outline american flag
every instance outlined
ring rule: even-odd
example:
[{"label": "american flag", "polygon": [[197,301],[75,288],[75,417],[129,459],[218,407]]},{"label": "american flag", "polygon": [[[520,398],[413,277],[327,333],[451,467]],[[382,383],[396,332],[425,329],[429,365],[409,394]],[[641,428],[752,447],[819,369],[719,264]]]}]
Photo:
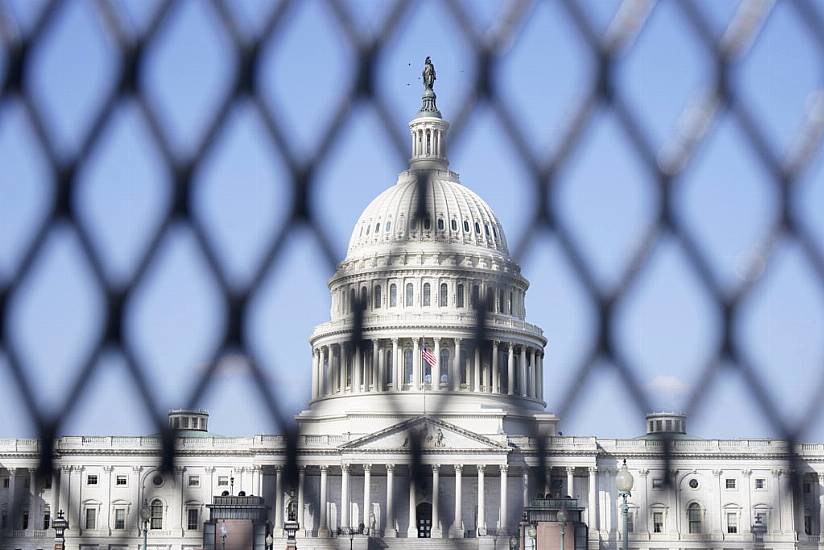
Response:
[{"label": "american flag", "polygon": [[422,351],[422,357],[431,367],[436,367],[438,363],[436,356],[425,346]]}]

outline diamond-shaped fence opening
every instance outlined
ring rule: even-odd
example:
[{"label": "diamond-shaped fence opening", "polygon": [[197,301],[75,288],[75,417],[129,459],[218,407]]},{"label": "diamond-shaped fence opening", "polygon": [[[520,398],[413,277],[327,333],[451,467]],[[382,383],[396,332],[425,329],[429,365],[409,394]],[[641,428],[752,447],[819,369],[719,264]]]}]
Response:
[{"label": "diamond-shaped fence opening", "polygon": [[[580,295],[597,313],[590,337],[574,339],[568,386],[555,404],[561,417],[618,391],[629,417],[644,415],[658,386],[648,383],[647,352],[632,345],[641,329],[619,330],[655,275],[664,240],[679,256],[677,269],[689,269],[689,292],[713,305],[712,337],[695,337],[707,351],[692,357],[691,382],[680,397],[686,411],[706,411],[709,387],[732,378],[768,431],[789,444],[785,457],[796,480],[795,443],[821,421],[814,406],[824,395],[824,372],[810,368],[809,414],[789,414],[763,366],[798,360],[777,350],[764,363],[749,343],[765,330],[763,309],[782,280],[810,296],[813,322],[820,317],[824,272],[821,226],[800,197],[816,196],[824,129],[820,67],[824,65],[824,13],[818,3],[743,1],[735,11],[689,0],[657,7],[644,0],[626,0],[615,9],[568,0],[553,2],[549,15],[525,0],[476,16],[470,3],[392,2],[363,14],[363,4],[282,2],[243,7],[230,2],[53,2],[0,2],[0,338],[0,368],[21,417],[36,429],[40,477],[49,479],[56,439],[80,411],[98,411],[83,399],[114,384],[113,368],[135,397],[135,412],[157,431],[155,486],[184,482],[173,435],[161,412],[172,398],[188,408],[234,393],[260,406],[274,436],[259,444],[283,445],[283,484],[295,487],[300,436],[292,419],[292,385],[273,382],[300,371],[276,343],[294,310],[262,315],[260,307],[276,307],[284,292],[309,292],[300,279],[308,256],[325,278],[334,271],[345,236],[323,200],[329,183],[362,188],[378,153],[382,168],[407,157],[405,122],[420,94],[419,57],[444,51],[439,81],[451,119],[450,144],[470,140],[479,121],[507,146],[519,183],[499,183],[529,197],[510,209],[526,229],[508,237],[516,260],[543,256],[547,234]],[[777,33],[792,33],[804,78],[781,83],[789,101],[766,99],[760,72]],[[553,86],[569,65],[535,53],[536,79],[521,49],[545,47],[533,34],[542,23],[561,27],[575,44],[577,90]],[[646,98],[660,82],[645,83],[644,63],[675,57],[682,48],[702,70],[675,80],[691,84],[672,98]],[[614,154],[617,187],[604,196],[574,180],[581,163],[596,163]],[[350,349],[363,354],[364,296],[351,297]],[[486,312],[497,297],[489,295],[475,300],[476,338],[465,348],[474,353],[489,331]],[[661,8],[679,36],[666,50],[651,51],[642,34],[669,35],[657,27]],[[410,476],[424,484],[421,432],[409,431]],[[44,403],[41,344],[62,351]],[[771,263],[789,248],[802,269],[784,276],[771,274]],[[535,433],[540,480],[553,454],[554,439]],[[367,111],[373,147],[347,147]],[[701,171],[736,155],[746,177]],[[220,378],[235,367],[251,383],[222,394]],[[417,223],[425,223],[427,173],[419,173]],[[254,148],[255,168],[233,162],[233,146]],[[634,207],[624,225],[607,223],[621,200]],[[244,202],[232,194],[253,193],[257,184],[271,205]],[[592,241],[621,240],[594,261]],[[317,67],[296,66],[293,57],[310,48]],[[329,165],[363,169],[344,179],[328,173]],[[54,272],[80,287],[61,297]],[[607,119],[612,130],[598,151],[598,134]],[[316,248],[316,255],[294,254],[295,242]],[[669,470],[670,439],[661,440],[664,468]],[[146,189],[134,189],[131,178],[152,180]],[[315,41],[300,25],[328,34]],[[735,225],[736,208],[745,210],[746,223]],[[78,525],[80,510],[69,509],[69,522]],[[813,347],[806,361],[822,363]],[[523,268],[534,284],[543,276]],[[736,193],[759,205],[736,203]],[[562,101],[546,111],[540,101]]]}]

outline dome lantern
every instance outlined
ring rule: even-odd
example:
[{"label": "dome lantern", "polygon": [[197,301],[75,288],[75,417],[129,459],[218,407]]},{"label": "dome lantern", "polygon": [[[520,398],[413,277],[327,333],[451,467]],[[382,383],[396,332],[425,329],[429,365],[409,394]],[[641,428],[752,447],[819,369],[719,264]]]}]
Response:
[{"label": "dome lantern", "polygon": [[449,125],[441,116],[436,104],[436,95],[433,89],[436,76],[434,67],[429,56],[425,61],[422,76],[424,84],[424,90],[421,108],[414,119],[409,123],[412,141],[412,153],[410,164],[410,169],[446,169],[448,165],[444,138]]}]

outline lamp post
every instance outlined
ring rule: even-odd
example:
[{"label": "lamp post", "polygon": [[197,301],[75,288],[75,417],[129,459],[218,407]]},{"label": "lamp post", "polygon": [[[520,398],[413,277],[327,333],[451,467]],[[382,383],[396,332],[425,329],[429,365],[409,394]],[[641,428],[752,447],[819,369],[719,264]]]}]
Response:
[{"label": "lamp post", "polygon": [[148,550],[147,543],[147,535],[149,522],[151,515],[151,511],[146,500],[144,498],[143,504],[140,511],[141,518],[143,522],[143,550]]},{"label": "lamp post", "polygon": [[55,531],[55,544],[54,546],[55,550],[63,550],[65,544],[64,533],[69,527],[68,521],[66,520],[62,508],[52,523],[52,527]]},{"label": "lamp post", "polygon": [[354,533],[353,530],[350,530],[349,533],[350,546],[350,550],[353,550]]},{"label": "lamp post", "polygon": [[[288,519],[284,524],[284,529],[287,535],[287,549],[292,549],[296,548],[296,533],[300,526],[296,519],[294,511],[290,510],[288,515]],[[353,535],[350,534],[350,542]],[[351,541],[350,543],[350,550],[351,548]]]},{"label": "lamp post", "polygon": [[557,520],[560,524],[560,550],[565,550],[565,529],[567,518],[566,514],[563,508],[558,511],[557,516]]},{"label": "lamp post", "polygon": [[634,479],[628,469],[624,458],[622,466],[618,472],[615,479],[616,488],[622,498],[623,534],[623,549],[628,550],[628,510],[627,499],[631,494],[631,490],[634,483]]},{"label": "lamp post", "polygon": [[272,550],[274,541],[273,536],[271,532],[269,532],[265,540],[265,542],[267,550]]},{"label": "lamp post", "polygon": [[514,536],[512,536],[509,542],[510,550],[515,550],[518,548],[519,544],[518,538]]}]

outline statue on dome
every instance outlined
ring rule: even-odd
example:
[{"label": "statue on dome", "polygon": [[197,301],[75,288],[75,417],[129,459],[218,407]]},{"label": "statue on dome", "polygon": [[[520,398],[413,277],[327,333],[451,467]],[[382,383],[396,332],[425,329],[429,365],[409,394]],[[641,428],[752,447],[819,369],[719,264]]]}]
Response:
[{"label": "statue on dome", "polygon": [[431,59],[428,55],[425,60],[424,68],[422,74],[424,85],[426,90],[433,90],[434,82],[436,78],[436,73]]}]

